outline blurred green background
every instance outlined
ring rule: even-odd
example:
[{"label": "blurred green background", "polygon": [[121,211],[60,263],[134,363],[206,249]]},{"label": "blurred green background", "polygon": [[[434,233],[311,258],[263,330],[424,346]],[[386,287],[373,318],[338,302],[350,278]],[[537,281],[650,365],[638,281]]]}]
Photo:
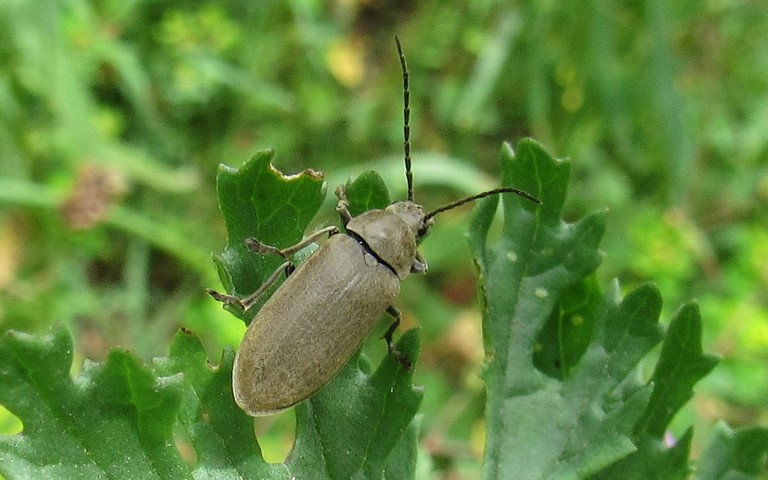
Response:
[{"label": "blurred green background", "polygon": [[[410,66],[415,198],[431,209],[457,197],[495,186],[499,144],[532,135],[556,155],[572,160],[572,186],[567,207],[569,220],[606,207],[610,213],[601,281],[619,278],[625,289],[650,280],[658,283],[665,298],[665,319],[685,300],[698,299],[704,320],[705,349],[724,355],[724,361],[697,389],[699,394],[681,417],[679,431],[692,422],[702,434],[717,417],[736,425],[768,424],[768,21],[767,6],[746,0],[546,1],[497,1],[309,0],[277,1],[3,0],[0,11],[0,328],[44,333],[52,322],[65,322],[77,336],[77,358],[103,359],[109,348],[121,345],[146,360],[166,354],[170,335],[182,325],[203,336],[214,363],[225,345],[237,345],[245,327],[202,292],[205,287],[221,288],[209,254],[224,247],[225,233],[217,208],[214,179],[219,162],[238,166],[261,148],[274,147],[277,167],[288,174],[311,168],[325,172],[330,191],[351,176],[373,168],[381,172],[398,199],[405,195],[402,156],[402,79],[392,35],[399,34]],[[426,340],[416,379],[425,386],[423,444],[445,476],[474,473],[483,450],[480,315],[475,299],[474,268],[463,238],[469,209],[445,213],[421,248],[432,269],[427,277],[406,279],[398,305],[406,314],[405,329],[420,324]],[[289,415],[258,426],[271,459],[279,459],[290,445],[280,428],[291,424]],[[18,432],[19,422],[0,408],[0,432]],[[316,224],[334,223],[332,193]],[[371,340],[371,351],[380,355],[384,344]]]}]

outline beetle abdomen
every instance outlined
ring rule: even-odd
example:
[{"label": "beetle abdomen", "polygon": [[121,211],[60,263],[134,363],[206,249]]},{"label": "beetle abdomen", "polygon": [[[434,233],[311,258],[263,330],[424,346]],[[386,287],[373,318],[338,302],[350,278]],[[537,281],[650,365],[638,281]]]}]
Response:
[{"label": "beetle abdomen", "polygon": [[236,403],[252,416],[270,414],[288,408],[309,397],[330,380],[359,347],[399,291],[400,281],[389,267],[381,264],[354,239],[343,234],[333,236],[293,273],[265,304],[253,320],[246,333],[235,359],[233,374],[233,388]]}]

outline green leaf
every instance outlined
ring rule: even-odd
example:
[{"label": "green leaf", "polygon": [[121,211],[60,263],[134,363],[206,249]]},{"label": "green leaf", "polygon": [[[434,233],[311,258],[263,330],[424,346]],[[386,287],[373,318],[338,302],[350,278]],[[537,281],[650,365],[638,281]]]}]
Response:
[{"label": "green leaf", "polygon": [[55,479],[76,478],[80,479],[135,478],[149,479],[192,478],[188,468],[181,458],[172,441],[172,431],[181,400],[183,378],[179,375],[159,378],[133,356],[121,350],[113,350],[104,364],[86,363],[79,375],[73,379],[69,375],[73,350],[72,337],[62,325],[55,325],[49,335],[38,337],[10,331],[0,341],[0,402],[23,422],[23,433],[12,436],[0,436],[0,473],[11,479],[44,478]]},{"label": "green leaf", "polygon": [[291,478],[286,466],[269,464],[264,461],[253,431],[253,420],[236,405],[233,399],[231,378],[234,353],[230,348],[225,351],[219,364],[215,368],[208,363],[203,345],[200,338],[183,329],[175,337],[171,345],[169,357],[155,360],[155,367],[158,372],[168,377],[180,374],[184,376],[184,395],[179,414],[179,420],[192,442],[197,458],[197,465],[193,472],[194,479],[245,478],[282,479]]},{"label": "green leaf", "polygon": [[650,382],[653,387],[653,392],[645,412],[635,427],[634,438],[638,450],[601,473],[599,478],[624,479],[662,478],[671,479],[687,479],[690,473],[688,462],[692,433],[690,429],[669,448],[665,443],[665,432],[672,418],[692,396],[694,384],[710,372],[718,362],[716,356],[703,354],[701,347],[701,320],[697,306],[690,304],[680,309],[671,322],[667,330],[660,355]]},{"label": "green leaf", "polygon": [[[316,214],[325,196],[325,185],[319,172],[307,170],[297,175],[285,176],[269,163],[275,154],[271,149],[258,153],[239,169],[220,164],[217,179],[217,188],[220,209],[228,232],[227,245],[223,252],[214,256],[220,278],[227,292],[242,298],[254,292],[283,261],[278,255],[257,255],[249,251],[244,244],[245,238],[254,237],[266,244],[280,248],[291,246],[300,241],[309,223]],[[249,323],[253,315],[268,297],[268,292],[257,306],[247,313],[232,308],[230,311]]]},{"label": "green leaf", "polygon": [[[599,299],[583,280],[599,265],[598,244],[604,229],[604,214],[595,214],[573,224],[560,220],[568,179],[568,163],[554,159],[531,139],[519,142],[516,153],[506,144],[502,149],[503,184],[516,186],[540,197],[541,207],[509,195],[505,196],[503,234],[496,244],[489,247],[487,240],[496,200],[483,201],[473,216],[470,238],[483,280],[484,338],[488,361],[484,375],[487,385],[486,424],[487,428],[484,478],[548,479],[559,478],[584,478],[603,469],[635,450],[631,435],[651,396],[651,388],[631,375],[640,359],[662,338],[657,321],[661,306],[660,294],[651,286],[642,287],[620,300],[616,284]],[[548,323],[568,315],[574,296],[583,298],[580,313],[591,317],[582,323],[594,329],[585,348],[583,339],[564,347],[566,329],[553,328],[550,335],[541,335]],[[567,354],[569,365],[558,375],[550,376],[537,368],[533,353],[542,349]],[[575,296],[576,288],[586,293]]]},{"label": "green leaf", "polygon": [[[395,468],[409,473],[401,478],[412,478],[415,468],[416,438],[412,431],[416,428],[413,420],[422,398],[422,391],[411,384],[413,370],[406,372],[391,355],[384,358],[380,367],[371,375],[366,373],[367,360],[356,355],[329,384],[308,401],[297,406],[297,440],[288,462],[292,474],[297,478],[330,479],[381,479],[385,470]],[[412,359],[417,358],[419,345],[418,331],[414,329],[404,334],[398,343],[398,349]],[[411,435],[403,435],[407,431],[411,431]]]},{"label": "green leaf", "polygon": [[[87,363],[82,373],[73,379],[68,375],[72,360],[72,338],[65,328],[58,326],[48,336],[36,337],[9,331],[0,341],[0,403],[22,420],[25,429],[22,434],[0,437],[0,473],[10,479],[192,478],[197,479],[243,478],[273,479],[306,478],[321,479],[382,478],[385,471],[398,473],[392,478],[414,478],[418,424],[413,420],[423,393],[411,384],[412,371],[407,373],[389,356],[372,375],[359,368],[368,362],[357,354],[339,375],[311,400],[297,406],[297,439],[287,464],[269,464],[264,461],[253,431],[253,419],[244,414],[234,402],[231,383],[233,352],[226,350],[218,367],[209,365],[200,338],[181,330],[173,340],[169,356],[155,360],[152,371],[125,352],[113,349],[106,364]],[[197,459],[191,472],[175,447],[173,426],[178,419],[191,442]],[[398,348],[415,360],[419,346],[418,331],[412,330],[399,339]]]},{"label": "green leaf", "polygon": [[392,203],[388,190],[384,181],[378,173],[373,171],[369,171],[360,175],[353,180],[351,179],[347,181],[345,188],[347,199],[350,205],[350,212],[353,217],[373,209],[383,209]]},{"label": "green leaf", "polygon": [[759,474],[764,471],[768,449],[768,428],[762,427],[751,427],[734,430],[721,422],[717,426],[709,443],[702,454],[694,479],[699,480],[745,480],[758,478]]},{"label": "green leaf", "polygon": [[[594,321],[596,313],[602,299],[602,294],[596,276],[593,274],[565,289],[562,293],[557,306],[551,313],[540,333],[539,338],[534,348],[534,361],[536,368],[550,376],[563,379],[569,375],[573,367],[581,357],[588,346],[594,331]],[[548,341],[555,338],[557,342]]]},{"label": "green leaf", "polygon": [[[415,415],[423,394],[411,384],[411,372],[406,372],[389,356],[385,357],[380,367],[371,375],[365,358],[358,353],[350,359],[338,375],[312,398],[296,407],[297,417],[296,442],[286,466],[292,477],[318,479],[379,478],[395,464],[400,471],[414,472],[416,451]],[[260,279],[272,273],[274,266],[264,268],[254,263],[254,257],[266,257],[246,251],[241,245],[247,236],[254,236],[265,243],[282,247],[297,243],[313,214],[322,197],[306,194],[307,202],[317,200],[302,218],[287,230],[286,240],[260,237],[262,233],[274,233],[286,210],[293,208],[294,198],[300,198],[298,193],[253,195],[255,182],[267,182],[266,188],[259,185],[258,192],[268,188],[305,189],[315,192],[319,186],[307,179],[303,185],[290,183],[282,177],[269,173],[268,163],[272,152],[264,152],[236,172],[224,166],[220,170],[218,183],[221,208],[229,234],[227,250],[219,257],[220,276],[225,283],[245,276],[244,271],[260,269]],[[376,172],[368,172],[348,182],[345,186],[350,212],[355,215],[374,208],[385,208],[391,198],[381,177]],[[405,334],[397,345],[414,362],[418,353],[418,333],[414,331]],[[259,286],[257,282],[245,288],[238,287],[228,291],[246,295]],[[273,227],[263,227],[263,218],[277,223]],[[258,218],[259,229],[253,229],[249,218]],[[223,363],[231,372],[231,364],[225,356]],[[291,179],[294,183],[303,176]],[[259,305],[252,309],[258,311]]]},{"label": "green leaf", "polygon": [[[603,293],[593,272],[601,259],[597,247],[604,228],[604,215],[596,214],[571,224],[560,220],[568,181],[568,163],[553,158],[531,139],[519,142],[516,154],[507,144],[502,148],[501,157],[505,185],[514,185],[537,195],[543,202],[540,208],[511,196],[505,196],[503,235],[493,246],[487,243],[496,203],[492,198],[480,204],[473,217],[470,242],[478,259],[484,304],[484,340],[488,360],[484,374],[487,385],[486,423],[487,427],[484,478],[547,479],[599,478],[604,479],[688,479],[692,428],[670,445],[666,430],[672,418],[692,396],[694,384],[713,369],[718,359],[701,352],[701,319],[696,305],[686,305],[675,315],[665,333],[658,323],[662,298],[654,285],[643,285],[621,299],[617,282]],[[755,442],[748,454],[736,455],[743,438],[713,443],[719,463],[709,470],[755,473],[766,448],[763,429],[745,433]],[[639,368],[641,360],[663,337],[664,341],[651,381],[644,381]]]},{"label": "green leaf", "polygon": [[649,406],[638,426],[638,431],[645,431],[653,437],[661,439],[669,423],[676,412],[693,397],[693,385],[709,373],[718,363],[718,356],[703,354],[701,344],[702,325],[697,305],[690,304],[683,307],[672,320],[666,334],[662,350],[651,380],[654,385],[654,389]]}]

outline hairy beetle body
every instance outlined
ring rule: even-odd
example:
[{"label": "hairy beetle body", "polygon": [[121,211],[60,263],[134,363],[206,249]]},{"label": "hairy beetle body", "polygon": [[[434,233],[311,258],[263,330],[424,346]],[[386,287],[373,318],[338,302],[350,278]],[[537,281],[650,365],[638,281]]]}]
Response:
[{"label": "hairy beetle body", "polygon": [[[290,407],[310,396],[331,379],[359,347],[397,295],[400,288],[400,279],[390,267],[376,258],[378,256],[350,235],[335,234],[292,273],[261,309],[251,323],[236,356],[233,371],[234,397],[239,406],[252,416],[271,414]],[[409,237],[415,253],[415,238],[406,224],[391,213],[378,210],[366,213],[378,218],[377,224],[390,234]],[[354,227],[354,220],[347,225],[351,232]],[[355,219],[365,218],[365,214]]]}]

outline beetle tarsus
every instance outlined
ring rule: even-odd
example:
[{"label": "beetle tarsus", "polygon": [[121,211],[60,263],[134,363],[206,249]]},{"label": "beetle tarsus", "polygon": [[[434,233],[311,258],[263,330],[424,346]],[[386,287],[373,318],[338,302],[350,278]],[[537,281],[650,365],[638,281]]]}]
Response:
[{"label": "beetle tarsus", "polygon": [[264,254],[269,253],[281,256],[283,256],[282,251],[276,247],[271,246],[263,243],[258,240],[254,237],[248,237],[244,242],[247,248],[252,252],[260,254]]},{"label": "beetle tarsus", "polygon": [[349,211],[349,203],[347,199],[345,189],[343,185],[339,185],[336,190],[335,193],[339,201],[336,208],[337,213],[339,216],[342,223],[345,227],[352,219],[352,215]]},{"label": "beetle tarsus", "polygon": [[[391,355],[406,371],[410,371],[412,367],[412,363],[408,356],[397,350],[392,340],[392,334],[394,330],[391,325],[388,330],[382,338],[386,341],[389,355]],[[399,320],[392,325],[396,327],[399,322]]]},{"label": "beetle tarsus", "polygon": [[242,303],[240,299],[232,295],[224,294],[218,292],[212,289],[205,289],[206,293],[216,300],[226,305],[235,306],[245,310],[246,309]]},{"label": "beetle tarsus", "polygon": [[407,356],[396,349],[392,343],[388,343],[388,352],[406,371],[410,371],[412,368],[412,362]]}]

